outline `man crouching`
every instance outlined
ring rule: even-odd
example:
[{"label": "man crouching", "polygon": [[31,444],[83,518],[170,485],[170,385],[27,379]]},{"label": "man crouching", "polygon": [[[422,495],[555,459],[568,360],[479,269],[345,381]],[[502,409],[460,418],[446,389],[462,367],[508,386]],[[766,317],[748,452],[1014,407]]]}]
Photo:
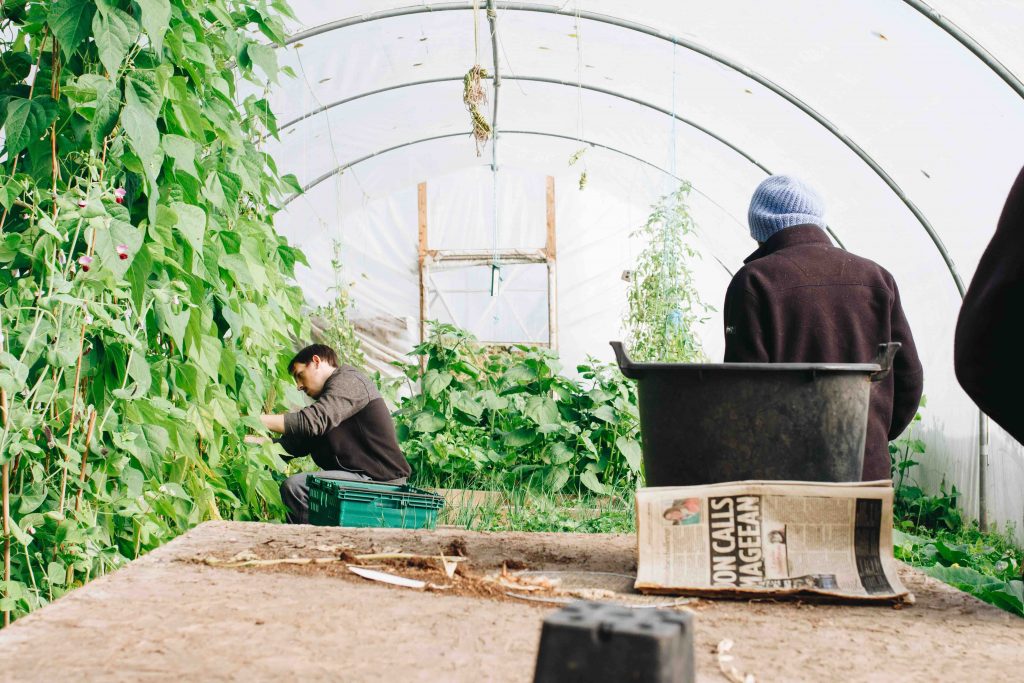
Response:
[{"label": "man crouching", "polygon": [[[292,457],[311,455],[315,463],[324,470],[314,473],[321,478],[355,481],[374,481],[392,484],[404,484],[412,471],[398,445],[393,419],[377,388],[365,374],[352,366],[339,364],[335,351],[326,345],[315,344],[302,348],[288,364],[298,389],[314,399],[313,404],[297,411],[276,415],[261,415],[261,421],[269,430],[282,434],[278,442]],[[288,510],[288,523],[308,523],[308,472],[288,477],[281,486],[281,497]]]}]

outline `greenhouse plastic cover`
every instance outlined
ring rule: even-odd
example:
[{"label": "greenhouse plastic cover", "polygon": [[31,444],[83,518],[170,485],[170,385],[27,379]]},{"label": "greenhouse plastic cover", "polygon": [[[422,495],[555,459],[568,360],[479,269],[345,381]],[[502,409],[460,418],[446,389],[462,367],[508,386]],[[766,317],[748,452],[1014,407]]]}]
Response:
[{"label": "greenhouse plastic cover", "polygon": [[[353,318],[378,368],[402,356],[419,340],[418,183],[426,183],[429,249],[486,252],[545,247],[546,176],[554,177],[557,233],[557,346],[568,371],[589,355],[611,361],[608,340],[622,338],[628,283],[622,279],[644,245],[630,234],[645,222],[651,205],[685,179],[693,185],[688,204],[699,228],[693,242],[701,257],[692,263],[702,299],[719,310],[730,276],[756,246],[746,230],[746,209],[753,189],[770,172],[793,173],[813,183],[826,199],[828,225],[845,248],[877,261],[895,275],[924,365],[928,404],[918,433],[928,442],[921,483],[935,491],[942,479],[960,489],[966,510],[979,510],[979,452],[985,439],[977,409],[958,386],[953,373],[952,342],[961,297],[956,277],[966,286],[992,233],[1011,182],[1024,161],[1024,99],[995,69],[927,16],[922,3],[896,0],[815,0],[703,2],[654,1],[498,2],[495,16],[500,75],[495,174],[490,143],[478,157],[462,95],[462,76],[476,63],[493,73],[492,44],[485,3],[476,11],[471,3],[292,0],[297,19],[278,60],[298,74],[268,91],[281,131],[266,147],[282,172],[294,173],[307,189],[276,216],[277,227],[310,258],[298,277],[311,306],[330,301],[336,281],[330,264],[337,247],[354,302]],[[428,316],[464,324],[483,339],[548,340],[546,281],[536,268],[505,265],[493,297],[489,268],[431,271]],[[1024,76],[1024,3],[1007,0],[931,0],[930,5],[976,42],[1018,84]],[[991,424],[985,490],[988,519],[1024,527],[1024,449]],[[722,358],[721,313],[713,310],[699,332],[710,358]]]}]

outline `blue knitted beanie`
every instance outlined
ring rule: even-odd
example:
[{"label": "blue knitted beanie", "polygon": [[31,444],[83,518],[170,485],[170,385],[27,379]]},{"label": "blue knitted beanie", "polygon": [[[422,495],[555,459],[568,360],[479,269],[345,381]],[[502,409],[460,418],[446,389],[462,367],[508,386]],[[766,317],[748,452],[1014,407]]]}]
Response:
[{"label": "blue knitted beanie", "polygon": [[762,182],[754,192],[748,212],[748,219],[751,236],[758,242],[764,242],[779,231],[796,225],[811,224],[824,228],[826,224],[824,220],[824,203],[820,195],[808,184],[794,177],[785,175],[773,175]]}]

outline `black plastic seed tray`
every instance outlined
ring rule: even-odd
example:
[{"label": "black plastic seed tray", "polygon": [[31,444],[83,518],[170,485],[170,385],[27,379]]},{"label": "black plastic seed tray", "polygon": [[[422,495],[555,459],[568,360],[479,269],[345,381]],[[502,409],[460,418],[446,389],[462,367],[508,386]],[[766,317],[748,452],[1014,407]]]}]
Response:
[{"label": "black plastic seed tray", "polygon": [[636,609],[607,603],[579,601],[545,617],[533,683],[692,683],[695,679],[693,644],[693,621],[691,613],[656,609]]}]

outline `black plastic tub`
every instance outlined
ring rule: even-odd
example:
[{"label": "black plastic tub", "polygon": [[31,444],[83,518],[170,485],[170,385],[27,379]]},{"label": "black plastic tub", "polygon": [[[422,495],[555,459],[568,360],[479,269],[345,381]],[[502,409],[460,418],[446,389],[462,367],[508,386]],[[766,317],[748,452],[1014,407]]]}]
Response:
[{"label": "black plastic tub", "polygon": [[840,482],[861,481],[871,383],[887,376],[899,343],[881,345],[875,364],[749,363],[701,364],[632,362],[620,342],[611,342],[622,374],[637,381],[646,486],[699,485],[749,479]]}]

